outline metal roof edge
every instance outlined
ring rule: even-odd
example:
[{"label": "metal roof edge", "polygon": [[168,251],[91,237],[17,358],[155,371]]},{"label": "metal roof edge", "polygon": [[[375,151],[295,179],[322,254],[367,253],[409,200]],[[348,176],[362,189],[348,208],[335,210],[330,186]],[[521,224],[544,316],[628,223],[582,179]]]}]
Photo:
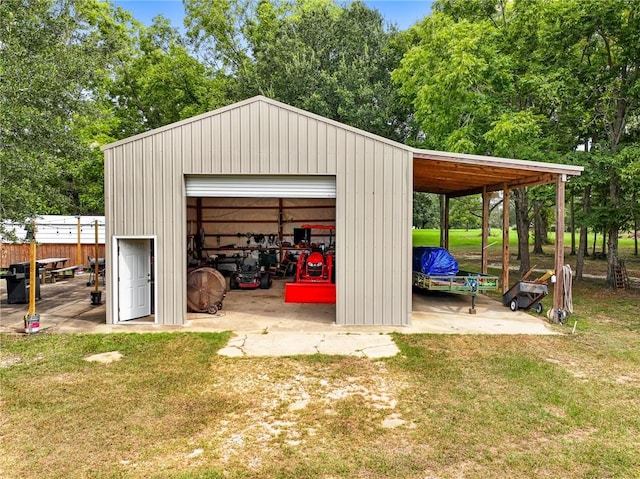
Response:
[{"label": "metal roof edge", "polygon": [[302,115],[351,132],[389,145],[409,152],[411,151],[411,147],[407,145],[373,133],[340,122],[293,106],[285,103],[262,96],[255,97],[263,101],[272,105],[286,110],[295,113]]},{"label": "metal roof edge", "polygon": [[243,107],[252,103],[261,102],[298,114],[302,115],[351,132],[357,134],[376,140],[407,151],[411,151],[409,146],[346,124],[319,115],[287,104],[261,95],[258,95],[253,97],[192,117],[169,124],[129,137],[102,146],[100,150],[104,151],[160,133],[224,113],[224,112]]},{"label": "metal roof edge", "polygon": [[135,141],[160,133],[208,118],[258,101],[267,100],[267,98],[260,95],[258,95],[223,107],[172,123],[144,132],[125,138],[116,141],[105,145],[101,147],[102,152],[127,143]]},{"label": "metal roof edge", "polygon": [[496,166],[505,168],[522,169],[534,171],[542,171],[568,174],[566,175],[578,176],[584,171],[584,167],[579,166],[528,160],[524,160],[478,155],[459,153],[454,153],[414,148],[410,147],[415,159],[423,156],[427,159],[458,162]]},{"label": "metal roof edge", "polygon": [[257,102],[263,102],[282,109],[311,118],[316,120],[389,145],[412,153],[414,158],[424,155],[428,159],[499,166],[504,168],[525,169],[536,171],[543,170],[575,176],[581,175],[585,167],[562,164],[525,160],[521,160],[488,156],[430,150],[415,148],[343,123],[322,116],[261,95],[253,97],[192,117],[110,143],[101,147],[102,152],[130,142],[135,141],[211,117]]}]

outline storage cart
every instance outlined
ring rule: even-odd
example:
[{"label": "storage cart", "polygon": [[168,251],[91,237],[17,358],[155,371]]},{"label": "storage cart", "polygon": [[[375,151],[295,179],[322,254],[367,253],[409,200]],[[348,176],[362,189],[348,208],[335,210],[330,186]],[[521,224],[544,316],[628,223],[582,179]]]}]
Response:
[{"label": "storage cart", "polygon": [[540,302],[548,293],[547,283],[524,281],[519,281],[512,286],[507,292],[503,294],[502,300],[504,305],[509,307],[514,312],[520,309],[528,310],[533,309],[539,314],[543,312],[543,307]]}]

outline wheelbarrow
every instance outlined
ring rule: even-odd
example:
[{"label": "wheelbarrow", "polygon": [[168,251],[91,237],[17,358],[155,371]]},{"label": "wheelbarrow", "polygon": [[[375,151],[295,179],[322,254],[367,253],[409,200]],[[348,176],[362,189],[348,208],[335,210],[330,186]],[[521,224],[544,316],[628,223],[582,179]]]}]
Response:
[{"label": "wheelbarrow", "polygon": [[528,310],[533,309],[539,314],[543,312],[543,307],[540,302],[548,293],[547,284],[533,281],[519,281],[512,286],[502,297],[503,305],[508,306],[514,312],[520,309]]}]

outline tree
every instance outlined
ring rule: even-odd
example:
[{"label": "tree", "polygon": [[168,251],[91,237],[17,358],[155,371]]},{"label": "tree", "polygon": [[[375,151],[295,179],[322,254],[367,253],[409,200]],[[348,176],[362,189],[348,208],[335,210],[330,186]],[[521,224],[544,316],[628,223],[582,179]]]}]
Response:
[{"label": "tree", "polygon": [[553,217],[553,207],[555,200],[554,190],[549,186],[544,185],[528,189],[533,202],[532,214],[534,227],[533,248],[532,254],[544,254],[543,245],[550,243],[548,236],[548,230],[550,221]]},{"label": "tree", "polygon": [[338,121],[402,142],[411,137],[409,112],[399,100],[389,74],[398,64],[404,52],[404,43],[394,29],[386,30],[382,16],[358,0],[342,7],[333,1],[230,0],[218,2],[202,0],[186,0],[188,33],[200,53],[210,64],[223,69],[237,80],[239,99],[261,94]]},{"label": "tree", "polygon": [[[595,161],[600,177],[606,178],[608,189],[606,200],[596,205],[591,198],[596,191],[589,184],[590,194],[583,194],[586,209],[596,208],[608,235],[608,283],[612,284],[613,271],[617,262],[617,235],[626,220],[626,190],[621,186],[627,159],[618,155],[619,148],[638,139],[637,105],[640,93],[638,82],[640,71],[640,24],[636,3],[625,0],[559,0],[523,2],[500,0],[442,0],[434,4],[434,14],[413,29],[414,43],[393,75],[404,97],[415,109],[416,117],[425,134],[425,144],[434,148],[548,161],[575,150],[579,144],[590,145],[593,151],[608,156],[605,162]],[[527,191],[514,191],[517,217],[521,270],[529,267],[527,241],[529,224]]]},{"label": "tree", "polygon": [[114,71],[113,77],[107,86],[109,98],[117,120],[112,126],[111,135],[117,138],[127,137],[208,111],[229,104],[233,82],[225,75],[207,68],[199,61],[191,55],[177,29],[171,27],[169,21],[161,16],[156,16],[149,28],[135,22],[130,34],[130,45],[127,57]]},{"label": "tree", "polygon": [[450,201],[450,226],[453,228],[463,228],[467,230],[480,227],[482,218],[482,201],[480,195],[472,195],[456,198],[452,198]]},{"label": "tree", "polygon": [[418,193],[414,192],[413,197],[413,226],[417,228],[424,229],[429,227],[434,228],[439,224],[439,207],[437,195],[425,193]]},{"label": "tree", "polygon": [[[640,22],[637,3],[621,0],[593,0],[586,2],[574,0],[561,3],[555,2],[555,15],[546,22],[546,30],[550,43],[556,45],[557,49],[549,49],[548,62],[554,65],[563,65],[568,77],[577,83],[576,95],[583,108],[583,115],[575,124],[575,132],[597,156],[593,166],[598,169],[597,177],[606,178],[608,192],[604,201],[599,204],[591,202],[591,207],[598,207],[608,238],[607,271],[607,283],[614,287],[614,271],[618,261],[618,233],[627,220],[624,206],[626,193],[622,186],[622,176],[627,158],[618,154],[620,148],[637,137],[638,125],[628,121],[636,116],[640,97],[638,86],[640,71]],[[602,162],[597,159],[601,157],[605,157]]]},{"label": "tree", "polygon": [[[551,107],[558,81],[553,82],[540,73],[539,64],[531,65],[532,51],[538,42],[532,41],[538,28],[536,6],[532,4],[451,0],[434,4],[435,13],[414,28],[415,44],[404,57],[399,68],[392,75],[405,99],[415,110],[415,116],[425,135],[424,146],[437,149],[529,159],[548,159],[549,154],[557,145],[561,130]],[[513,191],[518,229],[520,266],[522,272],[529,270],[528,234],[529,222],[527,189]]]},{"label": "tree", "polygon": [[[119,48],[119,36],[115,23],[127,16],[120,10],[113,9],[107,4],[92,0],[36,0],[28,2],[17,0],[0,1],[0,78],[0,220],[23,221],[38,214],[97,212],[102,210],[102,175],[98,155],[79,138],[80,125],[96,116],[94,96]],[[98,191],[92,190],[94,184],[100,186]]]}]

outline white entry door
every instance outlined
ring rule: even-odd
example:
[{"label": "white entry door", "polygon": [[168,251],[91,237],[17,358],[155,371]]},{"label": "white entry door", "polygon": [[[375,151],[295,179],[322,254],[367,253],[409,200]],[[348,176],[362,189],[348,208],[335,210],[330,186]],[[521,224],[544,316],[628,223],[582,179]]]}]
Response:
[{"label": "white entry door", "polygon": [[125,321],[151,315],[151,284],[150,239],[118,239],[118,289],[119,321]]}]

